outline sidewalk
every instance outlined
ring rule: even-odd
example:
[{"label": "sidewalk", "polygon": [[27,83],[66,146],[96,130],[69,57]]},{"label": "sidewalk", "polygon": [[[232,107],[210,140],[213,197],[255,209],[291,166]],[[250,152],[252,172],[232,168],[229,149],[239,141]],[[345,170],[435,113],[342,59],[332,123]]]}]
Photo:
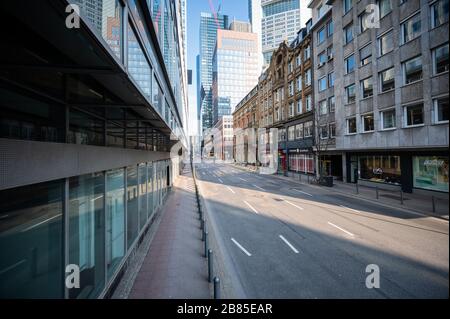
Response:
[{"label": "sidewalk", "polygon": [[[376,197],[376,188],[358,185],[358,195],[356,192],[356,186],[357,185],[338,181],[334,181],[333,187],[328,187],[316,185],[310,185],[312,186],[327,190],[331,192],[336,192],[356,198],[359,198],[376,202],[381,205],[388,206],[393,208],[407,210],[413,212],[449,220],[449,203],[448,194],[442,194],[439,198],[435,197],[435,212],[433,212],[433,204],[431,194],[430,196],[419,194],[403,193],[403,206],[401,203],[401,197],[400,192],[397,192],[385,190],[379,190],[378,199]],[[306,176],[302,176],[302,181],[299,181],[298,176],[290,177],[279,175],[271,175],[277,178],[284,179],[302,184],[307,184]],[[236,168],[240,168],[248,171],[255,172],[255,169],[233,164]]]},{"label": "sidewalk", "polygon": [[128,298],[195,299],[199,298],[210,299],[211,295],[207,275],[207,265],[205,260],[202,256],[203,251],[201,238],[200,223],[198,219],[194,184],[190,168],[187,164],[182,174],[174,183],[173,190],[170,194],[163,209],[161,221],[152,241],[150,247],[132,287]]}]

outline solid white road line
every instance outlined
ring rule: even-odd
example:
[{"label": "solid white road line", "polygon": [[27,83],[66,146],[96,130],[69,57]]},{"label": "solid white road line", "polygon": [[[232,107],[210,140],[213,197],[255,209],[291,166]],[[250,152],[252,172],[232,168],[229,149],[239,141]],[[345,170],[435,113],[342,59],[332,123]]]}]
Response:
[{"label": "solid white road line", "polygon": [[344,232],[352,237],[354,237],[354,234],[353,234],[342,228],[330,222],[328,222],[328,224]]},{"label": "solid white road line", "polygon": [[218,178],[218,179],[220,182],[220,183],[224,184],[223,183],[222,179]]},{"label": "solid white road line", "polygon": [[252,184],[253,186],[263,191],[265,191],[265,189],[254,184]]},{"label": "solid white road line", "polygon": [[281,235],[278,236],[294,251],[294,253],[298,254],[299,252],[296,248]]},{"label": "solid white road line", "polygon": [[311,197],[312,197],[314,196],[306,192],[300,190],[294,189],[293,190],[303,194],[307,195]]},{"label": "solid white road line", "polygon": [[295,204],[290,202],[291,201],[285,200],[284,201],[292,206],[293,206],[301,210],[305,209],[304,208],[299,206]]},{"label": "solid white road line", "polygon": [[246,179],[239,177],[239,179],[243,181],[248,182]]},{"label": "solid white road line", "polygon": [[347,207],[343,205],[339,205],[339,206],[350,210],[358,213],[362,213],[358,210],[357,210]]},{"label": "solid white road line", "polygon": [[244,203],[257,214],[259,214],[257,210],[246,201],[244,199]]},{"label": "solid white road line", "polygon": [[226,186],[234,195],[235,193],[229,186]]},{"label": "solid white road line", "polygon": [[233,238],[231,238],[231,239],[235,245],[243,251],[246,255],[250,257],[251,255],[248,251]]}]

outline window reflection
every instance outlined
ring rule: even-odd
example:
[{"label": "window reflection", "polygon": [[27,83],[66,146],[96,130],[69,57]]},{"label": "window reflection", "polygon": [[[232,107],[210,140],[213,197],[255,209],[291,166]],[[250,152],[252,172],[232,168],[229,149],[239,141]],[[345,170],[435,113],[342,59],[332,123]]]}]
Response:
[{"label": "window reflection", "polygon": [[139,229],[142,229],[145,224],[146,224],[147,220],[147,167],[145,163],[139,165],[139,217],[140,221],[139,225]]},{"label": "window reflection", "polygon": [[108,277],[111,277],[125,254],[125,183],[124,185],[125,178],[124,169],[121,169],[107,172],[106,177],[107,181],[106,198],[106,256]]},{"label": "window reflection", "polygon": [[62,267],[63,260],[62,253],[62,239],[63,181],[58,181],[38,184],[7,190],[0,191],[0,298],[63,298]]},{"label": "window reflection", "polygon": [[127,246],[129,249],[134,242],[138,235],[138,222],[139,224],[138,215],[138,189],[137,170],[137,166],[127,167]]},{"label": "window reflection", "polygon": [[80,269],[80,289],[69,289],[69,298],[93,298],[97,297],[104,287],[105,271],[105,234],[104,211],[104,177],[103,173],[94,173],[70,178],[69,183],[69,263],[78,265]]},{"label": "window reflection", "polygon": [[128,29],[128,69],[130,73],[146,96],[151,97],[151,71],[150,66],[146,58],[131,26],[129,24]]}]

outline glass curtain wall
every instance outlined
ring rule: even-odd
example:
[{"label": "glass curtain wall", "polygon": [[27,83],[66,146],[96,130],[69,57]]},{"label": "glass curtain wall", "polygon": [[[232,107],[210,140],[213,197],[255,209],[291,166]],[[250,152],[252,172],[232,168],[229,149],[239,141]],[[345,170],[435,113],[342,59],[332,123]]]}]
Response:
[{"label": "glass curtain wall", "polygon": [[139,218],[140,222],[139,223],[139,230],[141,230],[145,225],[146,224],[148,215],[147,210],[147,165],[144,163],[139,165]]},{"label": "glass curtain wall", "polygon": [[147,165],[147,197],[148,217],[149,220],[152,216],[154,211],[153,200],[153,178],[153,165],[150,161]]},{"label": "glass curtain wall", "polygon": [[80,289],[69,289],[69,298],[94,298],[103,290],[105,282],[105,233],[104,210],[104,195],[105,189],[103,172],[69,178],[69,264],[74,264],[78,266],[80,270]]},{"label": "glass curtain wall", "polygon": [[132,166],[127,168],[127,246],[129,249],[134,242],[138,235],[138,226],[139,222],[138,215],[138,189],[137,166]]},{"label": "glass curtain wall", "polygon": [[106,250],[106,259],[108,278],[110,278],[122,260],[125,254],[125,169],[117,169],[119,170],[108,171],[106,174]]},{"label": "glass curtain wall", "polygon": [[63,262],[63,225],[62,221],[63,209],[63,193],[64,185],[63,181],[54,181],[1,191],[0,193],[0,298],[63,298],[62,268]]}]

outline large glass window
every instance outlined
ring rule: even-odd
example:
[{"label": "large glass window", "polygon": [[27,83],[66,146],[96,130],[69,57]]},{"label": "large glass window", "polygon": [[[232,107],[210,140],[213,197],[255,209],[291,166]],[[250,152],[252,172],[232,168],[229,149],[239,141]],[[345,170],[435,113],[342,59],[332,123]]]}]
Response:
[{"label": "large glass window", "polygon": [[318,80],[318,85],[319,91],[322,91],[327,89],[327,77],[326,76],[322,77],[322,78]]},{"label": "large glass window", "polygon": [[438,0],[431,5],[431,24],[432,28],[438,27],[439,26],[449,21],[449,0]]},{"label": "large glass window", "polygon": [[362,98],[367,98],[373,96],[373,84],[372,77],[370,77],[361,81],[360,80],[361,87]]},{"label": "large glass window", "polygon": [[343,6],[344,14],[348,12],[352,7],[352,0],[343,0]]},{"label": "large glass window", "polygon": [[438,74],[449,71],[449,44],[447,43],[433,50],[432,54],[433,60],[433,72],[434,74]]},{"label": "large glass window", "polygon": [[112,276],[123,258],[125,254],[125,176],[124,169],[113,170],[106,173],[106,256],[108,279]]},{"label": "large glass window", "polygon": [[357,130],[356,117],[351,117],[353,118],[349,118],[346,120],[347,124],[347,134],[353,134],[357,133]]},{"label": "large glass window", "polygon": [[393,30],[390,31],[384,34],[378,38],[379,50],[379,55],[381,56],[386,54],[390,52],[394,49],[394,43]]},{"label": "large glass window", "polygon": [[405,43],[412,40],[420,35],[421,29],[421,19],[420,12],[401,24],[402,39],[402,43]]},{"label": "large glass window", "polygon": [[137,168],[136,166],[132,166],[127,168],[127,245],[129,249],[136,239],[138,235],[139,230],[138,205],[138,189]]},{"label": "large glass window", "polygon": [[69,263],[78,265],[80,272],[80,289],[69,289],[69,297],[82,299],[87,298],[94,298],[98,296],[104,287],[105,273],[105,233],[104,210],[104,195],[105,189],[103,173],[94,173],[70,178],[69,185]]},{"label": "large glass window", "polygon": [[145,163],[139,165],[139,218],[140,222],[139,225],[139,229],[142,229],[145,224],[146,224],[148,215],[147,208],[147,168]]},{"label": "large glass window", "polygon": [[355,84],[351,84],[345,88],[346,94],[346,100],[347,104],[354,103],[356,99]]},{"label": "large glass window", "polygon": [[434,122],[435,124],[442,123],[448,123],[449,119],[449,98],[447,95],[446,97],[435,99],[433,101],[434,118]]},{"label": "large glass window", "polygon": [[418,105],[413,105],[405,106],[404,109],[404,125],[405,127],[418,125],[422,125],[424,122],[424,117],[423,104],[416,104]]},{"label": "large glass window", "polygon": [[70,109],[69,122],[70,126],[68,139],[69,143],[78,144],[82,144],[102,146],[104,145],[104,120],[97,118],[99,117],[72,108]]},{"label": "large glass window", "polygon": [[366,114],[361,116],[362,124],[363,128],[363,132],[373,132],[375,127],[374,122],[374,117],[373,113],[369,113],[371,114]]},{"label": "large glass window", "polygon": [[151,73],[151,69],[146,57],[140,45],[133,30],[129,22],[128,29],[128,68],[129,72],[138,85],[145,95],[149,97],[151,96],[151,86],[152,82]]},{"label": "large glass window", "polygon": [[16,139],[55,142],[64,142],[65,138],[64,124],[65,110],[61,105],[54,105],[25,95],[6,88],[0,88],[0,137]]},{"label": "large glass window", "polygon": [[147,184],[147,197],[148,201],[147,205],[148,209],[148,219],[150,219],[151,218],[154,211],[153,189],[153,165],[150,161],[148,164],[147,162],[147,177],[148,175]]},{"label": "large glass window", "polygon": [[327,28],[323,27],[318,31],[317,38],[318,44],[320,44],[325,40],[326,36],[326,29]]},{"label": "large glass window", "polygon": [[409,60],[403,63],[404,83],[404,84],[408,84],[422,79],[422,62],[421,55],[417,57]]},{"label": "large glass window", "polygon": [[63,194],[64,184],[61,180],[0,191],[0,298],[63,298],[63,246],[62,242],[63,226],[62,220],[63,208]]},{"label": "large glass window", "polygon": [[353,24],[349,24],[351,25],[347,25],[344,29],[344,45],[350,43],[353,39]]},{"label": "large glass window", "polygon": [[392,7],[391,0],[379,0],[378,3],[380,10],[380,18],[382,18],[388,14],[392,11]]},{"label": "large glass window", "polygon": [[360,50],[360,65],[362,66],[366,65],[371,62],[372,52],[372,50],[371,43],[370,43]]},{"label": "large glass window", "polygon": [[381,129],[383,130],[392,129],[396,127],[396,114],[395,109],[389,109],[391,110],[382,111],[381,114]]},{"label": "large glass window", "polygon": [[449,190],[449,158],[446,156],[413,156],[413,177],[414,181],[413,183],[414,187],[419,188],[437,191],[448,192]]},{"label": "large glass window", "polygon": [[345,67],[345,72],[346,74],[350,73],[354,71],[355,63],[355,59],[353,53],[352,55],[344,59]]},{"label": "large glass window", "polygon": [[359,157],[359,162],[360,178],[362,179],[369,180],[375,182],[379,182],[400,185],[401,181],[400,156],[392,156],[382,155],[380,156],[363,156]]},{"label": "large glass window", "polygon": [[391,90],[395,88],[395,78],[394,67],[391,68],[384,71],[380,72],[380,88],[381,92],[385,92]]}]

